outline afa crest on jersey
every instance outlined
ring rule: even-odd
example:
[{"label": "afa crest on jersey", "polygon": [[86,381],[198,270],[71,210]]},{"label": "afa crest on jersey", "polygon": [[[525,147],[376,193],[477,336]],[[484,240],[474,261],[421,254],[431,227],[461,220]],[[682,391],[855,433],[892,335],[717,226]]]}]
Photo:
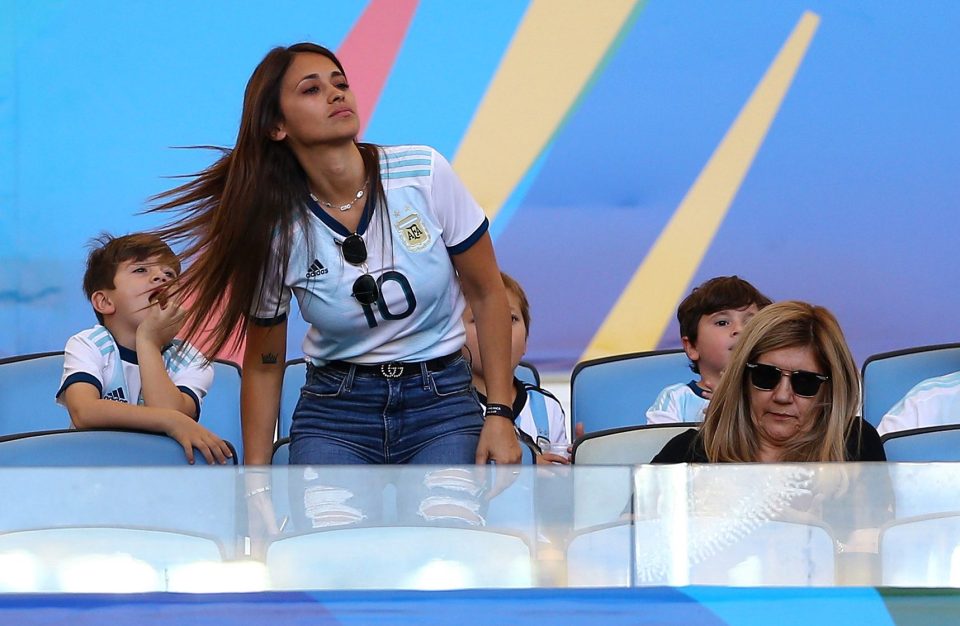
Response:
[{"label": "afa crest on jersey", "polygon": [[[430,233],[424,226],[419,215],[415,212],[411,212],[410,214],[398,220],[396,224],[400,238],[408,249],[413,252],[421,251],[426,248],[430,241]],[[408,206],[407,210],[412,210]]]}]

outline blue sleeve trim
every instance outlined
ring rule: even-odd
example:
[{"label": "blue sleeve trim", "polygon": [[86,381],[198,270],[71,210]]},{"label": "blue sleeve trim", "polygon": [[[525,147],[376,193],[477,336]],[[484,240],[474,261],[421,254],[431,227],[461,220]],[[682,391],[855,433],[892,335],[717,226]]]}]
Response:
[{"label": "blue sleeve trim", "polygon": [[93,385],[97,390],[98,394],[102,395],[102,385],[94,376],[86,372],[77,372],[68,376],[57,392],[55,396],[58,399],[70,385],[81,382]]},{"label": "blue sleeve trim", "polygon": [[269,327],[278,325],[287,320],[287,314],[284,313],[280,315],[272,318],[263,318],[251,317],[249,318],[250,322],[257,326],[264,327]]},{"label": "blue sleeve trim", "polygon": [[178,389],[183,393],[187,395],[194,401],[196,408],[196,417],[193,419],[198,422],[200,417],[201,411],[201,404],[199,398],[193,390],[185,386],[177,386]]},{"label": "blue sleeve trim", "polygon": [[482,223],[477,229],[477,230],[462,242],[454,246],[447,248],[448,254],[453,255],[461,254],[473,246],[489,229],[489,220],[485,217]]}]

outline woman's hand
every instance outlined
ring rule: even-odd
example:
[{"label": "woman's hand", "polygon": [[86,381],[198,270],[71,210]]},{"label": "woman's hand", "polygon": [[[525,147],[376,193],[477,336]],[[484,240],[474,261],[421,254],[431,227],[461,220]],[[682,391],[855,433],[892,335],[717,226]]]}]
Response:
[{"label": "woman's hand", "polygon": [[521,449],[513,422],[503,417],[492,415],[486,418],[481,433],[476,454],[476,463],[481,465],[492,461],[498,464],[517,464],[521,462]]}]

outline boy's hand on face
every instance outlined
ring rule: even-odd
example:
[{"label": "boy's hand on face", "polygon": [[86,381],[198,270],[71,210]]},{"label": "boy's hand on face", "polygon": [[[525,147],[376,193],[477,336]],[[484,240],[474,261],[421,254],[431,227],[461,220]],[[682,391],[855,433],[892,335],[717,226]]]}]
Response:
[{"label": "boy's hand on face", "polygon": [[228,445],[220,438],[188,416],[175,410],[171,410],[169,422],[165,433],[182,445],[189,463],[194,464],[194,448],[198,449],[209,464],[225,464],[232,454]]},{"label": "boy's hand on face", "polygon": [[159,349],[171,342],[184,324],[188,310],[182,306],[178,300],[167,300],[164,296],[159,296],[153,300],[147,316],[137,329],[137,339],[148,341]]}]

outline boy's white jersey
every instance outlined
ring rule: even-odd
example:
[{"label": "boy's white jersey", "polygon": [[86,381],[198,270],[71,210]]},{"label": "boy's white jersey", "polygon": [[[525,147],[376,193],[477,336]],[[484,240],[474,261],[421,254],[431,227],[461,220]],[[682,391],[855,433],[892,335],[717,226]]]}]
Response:
[{"label": "boy's white jersey", "polygon": [[[137,353],[116,343],[109,331],[104,326],[99,325],[71,336],[64,349],[64,366],[60,386],[56,394],[57,403],[65,406],[63,393],[69,385],[80,382],[86,382],[97,388],[102,398],[137,405],[141,398],[141,382]],[[201,401],[213,382],[213,368],[194,347],[187,343],[178,351],[179,343],[175,343],[164,350],[164,360],[167,373],[176,387],[191,397],[197,405],[197,414],[199,417]]]},{"label": "boy's white jersey", "polygon": [[[311,325],[303,344],[304,355],[317,366],[334,359],[366,363],[428,360],[458,351],[464,345],[464,330],[461,318],[465,303],[450,256],[467,250],[485,233],[489,225],[484,213],[439,153],[427,146],[380,147],[381,178],[387,199],[387,212],[377,205],[376,190],[371,190],[357,231],[367,248],[367,263],[358,267],[344,261],[340,244],[351,233],[313,202],[306,199],[311,209],[305,228],[299,224],[294,227],[290,259],[281,284],[271,277],[278,273],[266,272],[259,301],[251,312],[256,321],[265,325],[282,321],[289,312],[291,296],[296,295],[303,318]],[[352,295],[353,283],[366,272],[377,278],[382,296],[374,305],[361,305]]]},{"label": "boy's white jersey", "polygon": [[[570,441],[566,429],[566,419],[562,407],[557,399],[552,396],[545,394],[540,388],[527,388],[523,396],[526,400],[521,410],[517,415],[517,427],[539,444],[545,435],[550,444],[560,444],[569,445]],[[543,434],[543,425],[539,424],[534,413],[534,402],[533,393],[541,396],[546,415],[547,427],[547,433]]]},{"label": "boy's white jersey", "polygon": [[694,381],[689,382],[691,383],[670,385],[662,390],[653,404],[646,412],[647,424],[665,424],[685,422],[702,422],[705,417],[705,411],[710,401],[703,396],[701,391]]},{"label": "boy's white jersey", "polygon": [[914,386],[882,419],[877,429],[881,435],[897,431],[925,427],[960,423],[960,371],[942,376],[928,379]]}]

